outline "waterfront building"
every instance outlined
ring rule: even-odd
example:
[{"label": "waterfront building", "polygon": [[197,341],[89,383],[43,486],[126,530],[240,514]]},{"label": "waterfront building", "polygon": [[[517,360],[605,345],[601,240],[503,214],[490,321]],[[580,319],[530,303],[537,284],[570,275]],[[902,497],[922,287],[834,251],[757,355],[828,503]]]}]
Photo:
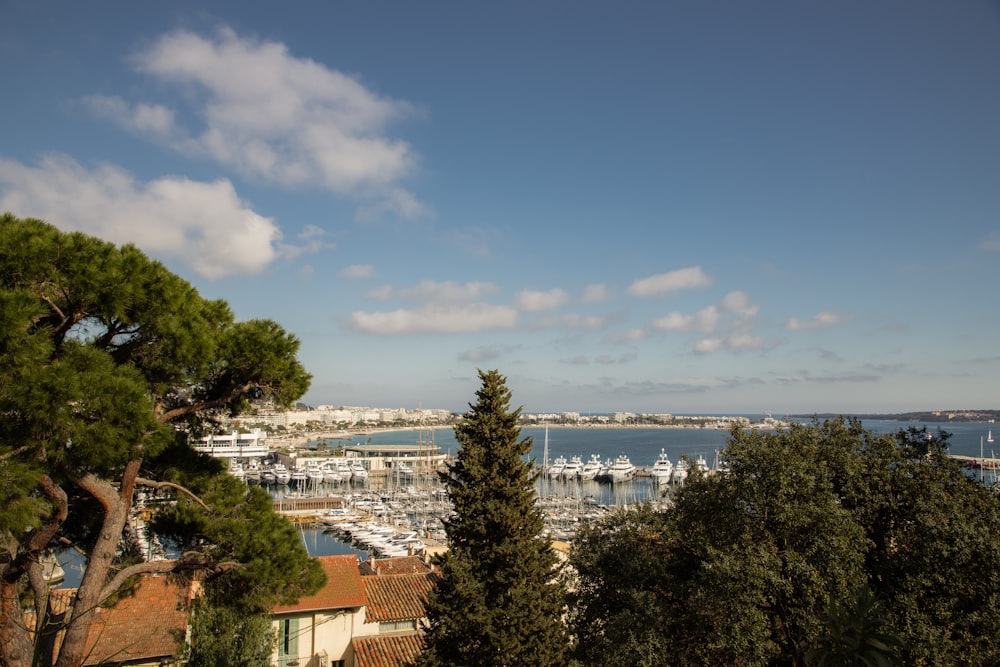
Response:
[{"label": "waterfront building", "polygon": [[261,459],[267,456],[269,449],[266,442],[267,434],[258,429],[248,432],[233,431],[229,433],[205,436],[192,442],[193,449],[198,452],[207,454],[213,457],[240,463],[253,459]]}]

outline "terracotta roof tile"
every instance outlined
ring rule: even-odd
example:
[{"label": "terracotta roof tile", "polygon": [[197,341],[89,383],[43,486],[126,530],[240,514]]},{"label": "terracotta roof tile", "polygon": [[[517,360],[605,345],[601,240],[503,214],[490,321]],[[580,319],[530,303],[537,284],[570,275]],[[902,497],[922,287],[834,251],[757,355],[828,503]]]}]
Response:
[{"label": "terracotta roof tile", "polygon": [[415,633],[404,635],[378,636],[353,639],[352,644],[355,659],[354,663],[355,667],[400,667],[413,661],[419,654],[423,647],[423,635]]},{"label": "terracotta roof tile", "polygon": [[88,636],[86,666],[112,662],[125,662],[176,655],[184,641],[187,627],[189,602],[189,585],[171,577],[147,576],[141,580],[132,596],[122,598],[111,608],[97,609],[97,617]]},{"label": "terracotta roof tile", "polygon": [[362,562],[359,567],[362,576],[426,573],[432,570],[419,556],[405,556],[401,557],[372,559]]},{"label": "terracotta roof tile", "polygon": [[312,611],[330,609],[341,609],[365,606],[366,601],[358,566],[357,555],[322,556],[317,558],[327,576],[327,584],[314,595],[301,597],[296,604],[288,605],[279,605],[273,608],[273,613],[277,614],[301,611]]},{"label": "terracotta roof tile", "polygon": [[361,579],[368,602],[366,610],[366,620],[372,622],[409,621],[425,617],[425,603],[428,594],[440,579],[437,573],[425,572],[416,574],[367,576]]}]

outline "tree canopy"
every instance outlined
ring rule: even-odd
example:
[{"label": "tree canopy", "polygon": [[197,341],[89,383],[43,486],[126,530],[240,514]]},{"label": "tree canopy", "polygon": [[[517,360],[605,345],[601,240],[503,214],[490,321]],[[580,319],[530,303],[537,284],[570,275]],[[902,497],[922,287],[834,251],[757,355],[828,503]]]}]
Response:
[{"label": "tree canopy", "polygon": [[[203,299],[191,285],[129,244],[119,247],[80,233],[65,233],[41,221],[4,214],[0,219],[0,496],[6,510],[0,515],[0,663],[18,667],[55,652],[40,645],[65,631],[56,665],[79,665],[93,611],[137,575],[150,572],[201,572],[222,594],[258,609],[317,589],[324,577],[299,544],[289,523],[276,515],[266,493],[245,487],[223,473],[218,463],[193,454],[187,439],[212,427],[220,417],[239,413],[252,400],[267,399],[286,406],[307,390],[311,378],[296,358],[300,342],[271,320],[236,321],[225,301]],[[51,614],[40,560],[47,549],[72,547],[86,554],[86,570],[69,611]],[[146,562],[136,551],[132,517],[137,489],[158,512],[152,525],[164,540],[182,550],[177,559]],[[23,601],[28,599],[35,613],[26,616]]]},{"label": "tree canopy", "polygon": [[482,383],[476,399],[454,430],[460,447],[457,457],[442,476],[455,510],[446,523],[450,549],[437,560],[443,579],[430,595],[427,606],[428,620],[425,648],[416,664],[426,666],[462,666],[563,665],[568,644],[561,618],[564,602],[550,540],[542,538],[543,518],[535,502],[534,482],[536,478],[533,462],[523,459],[531,450],[532,438],[521,439],[517,425],[520,409],[510,410],[511,391],[498,371],[479,372]]},{"label": "tree canopy", "polygon": [[908,665],[956,664],[987,665],[1000,661],[1000,643],[994,631],[1000,621],[1000,594],[993,584],[1000,573],[1000,501],[994,491],[969,478],[947,454],[947,437],[913,429],[880,436],[867,431],[858,422],[837,419],[772,433],[734,429],[723,455],[729,471],[711,475],[692,473],[671,509],[659,513],[649,508],[618,513],[584,530],[574,544],[572,557],[579,579],[570,608],[577,657],[583,664],[658,665],[717,664],[768,665],[849,664],[860,655]]}]

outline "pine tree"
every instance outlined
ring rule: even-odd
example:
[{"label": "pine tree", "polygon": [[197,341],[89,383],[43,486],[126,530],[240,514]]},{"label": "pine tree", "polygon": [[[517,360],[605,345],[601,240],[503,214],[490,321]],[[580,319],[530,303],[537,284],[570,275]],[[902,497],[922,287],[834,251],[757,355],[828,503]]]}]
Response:
[{"label": "pine tree", "polygon": [[509,410],[511,395],[504,377],[496,371],[478,372],[482,382],[477,398],[454,431],[461,449],[443,477],[456,513],[446,523],[450,549],[437,562],[444,579],[428,599],[425,649],[416,663],[422,667],[449,666],[564,665],[568,641],[562,621],[564,594],[557,580],[557,561],[549,540],[542,537],[543,517],[536,503],[534,484],[537,477],[533,462],[524,459],[532,448],[532,438],[521,439],[517,424],[521,409]]}]

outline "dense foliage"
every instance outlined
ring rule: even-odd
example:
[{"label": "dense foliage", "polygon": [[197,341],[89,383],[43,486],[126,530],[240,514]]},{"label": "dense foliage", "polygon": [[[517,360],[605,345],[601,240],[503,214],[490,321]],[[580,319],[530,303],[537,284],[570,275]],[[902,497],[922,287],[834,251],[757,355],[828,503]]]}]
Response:
[{"label": "dense foliage", "polygon": [[190,630],[190,649],[187,656],[188,667],[229,667],[233,665],[244,667],[270,667],[272,653],[276,639],[272,628],[270,615],[263,611],[248,611],[206,595],[196,600],[192,606]]},{"label": "dense foliage", "polygon": [[1000,502],[995,492],[968,478],[956,462],[946,456],[947,436],[912,430],[886,435],[872,435],[855,421],[831,420],[773,433],[734,429],[724,456],[729,472],[691,476],[670,511],[656,512],[649,508],[619,513],[586,529],[575,543],[571,561],[580,576],[571,608],[571,624],[577,640],[576,657],[587,665],[761,665],[850,664],[857,655],[876,656],[910,665],[966,664],[988,665],[1000,662],[1000,593],[994,584],[1000,574]]},{"label": "dense foliage", "polygon": [[[39,627],[65,631],[57,665],[80,665],[93,611],[140,573],[200,571],[221,597],[254,609],[316,589],[324,577],[263,494],[234,483],[216,463],[193,454],[186,441],[222,415],[238,413],[250,400],[269,399],[284,406],[305,392],[311,379],[296,359],[299,341],[271,321],[236,322],[225,302],[204,299],[190,285],[132,246],[118,247],[79,233],[65,233],[38,220],[0,217],[0,497],[5,509],[0,515],[0,662],[10,667],[31,665],[35,655],[54,655],[52,648],[37,645]],[[51,615],[40,559],[54,547],[73,547],[87,554],[87,566],[77,594],[66,614]],[[184,549],[178,559],[144,562],[134,547],[134,501],[140,491],[147,510],[159,511],[154,526],[165,540]],[[36,626],[28,627],[23,601],[34,607]],[[47,631],[40,642],[57,636]]]},{"label": "dense foliage", "polygon": [[517,424],[520,410],[509,410],[511,395],[504,377],[495,371],[480,372],[482,386],[477,393],[477,399],[454,430],[460,449],[448,472],[442,476],[454,506],[454,514],[445,522],[450,548],[438,561],[443,578],[428,600],[426,646],[417,663],[423,666],[463,666],[564,665],[567,642],[561,616],[564,604],[561,587],[556,580],[556,559],[548,539],[542,539],[543,519],[535,500],[534,482],[536,474],[533,463],[524,459],[533,446],[531,438],[521,439]]}]

